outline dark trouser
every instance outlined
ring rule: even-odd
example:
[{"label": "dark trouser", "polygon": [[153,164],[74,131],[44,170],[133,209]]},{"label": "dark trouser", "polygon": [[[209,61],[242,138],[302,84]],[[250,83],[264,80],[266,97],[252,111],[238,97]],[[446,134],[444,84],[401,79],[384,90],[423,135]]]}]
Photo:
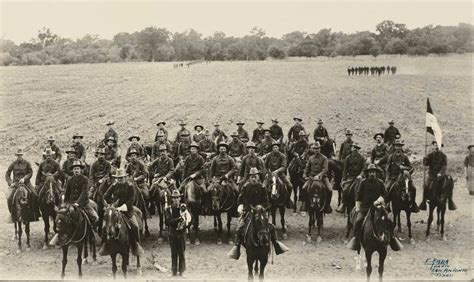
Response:
[{"label": "dark trouser", "polygon": [[183,274],[186,269],[185,258],[185,243],[184,236],[182,235],[176,235],[174,236],[170,236],[169,239],[171,252],[172,264],[171,268],[172,272],[173,275],[177,275],[178,269],[179,266],[179,270],[180,274]]},{"label": "dark trouser", "polygon": [[98,216],[97,212],[93,207],[91,203],[87,203],[83,208],[89,219],[93,227],[95,227],[96,224],[98,220]]},{"label": "dark trouser", "polygon": [[360,209],[357,213],[357,214],[354,221],[353,236],[354,237],[359,237],[361,233],[361,229],[362,227],[363,221],[368,211],[368,209]]},{"label": "dark trouser", "polygon": [[145,200],[149,199],[149,190],[148,186],[144,181],[143,183],[137,184],[137,185],[143,196]]}]

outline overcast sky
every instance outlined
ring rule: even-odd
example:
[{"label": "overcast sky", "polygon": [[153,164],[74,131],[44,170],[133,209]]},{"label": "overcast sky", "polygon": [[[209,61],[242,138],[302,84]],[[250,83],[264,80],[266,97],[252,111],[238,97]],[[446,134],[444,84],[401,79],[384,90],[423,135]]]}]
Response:
[{"label": "overcast sky", "polygon": [[275,2],[271,1],[247,2],[228,1],[214,2],[191,1],[181,2],[140,2],[124,1],[120,2],[102,1],[80,1],[48,2],[43,1],[9,2],[0,0],[1,17],[0,28],[2,38],[12,40],[16,43],[28,41],[35,36],[40,28],[47,27],[60,36],[75,39],[86,34],[98,34],[101,38],[112,39],[117,32],[135,32],[152,25],[166,28],[173,32],[183,31],[191,27],[206,36],[216,31],[223,31],[226,35],[239,36],[247,35],[253,26],[263,27],[268,36],[279,37],[286,33],[297,30],[311,33],[326,28],[347,33],[366,30],[375,31],[375,25],[384,20],[389,19],[399,23],[405,23],[410,29],[427,25],[456,25],[460,22],[472,23],[473,10],[471,1],[458,2],[454,1],[396,1],[381,0],[375,1],[353,1],[349,0],[325,2],[314,0],[310,2]]}]

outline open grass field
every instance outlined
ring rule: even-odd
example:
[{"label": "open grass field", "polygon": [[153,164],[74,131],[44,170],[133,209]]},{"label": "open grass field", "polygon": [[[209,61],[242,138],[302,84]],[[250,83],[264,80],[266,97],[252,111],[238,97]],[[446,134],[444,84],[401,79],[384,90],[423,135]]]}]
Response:
[{"label": "open grass field", "polygon": [[[272,118],[278,118],[286,134],[291,125],[293,115],[299,113],[308,132],[312,133],[319,118],[323,119],[330,135],[336,138],[338,145],[343,141],[345,128],[353,130],[355,140],[362,144],[362,153],[373,147],[373,134],[385,129],[389,120],[393,118],[417,166],[414,183],[421,192],[423,170],[418,162],[424,153],[426,98],[430,98],[433,109],[443,131],[449,171],[458,180],[455,185],[455,200],[459,210],[447,213],[446,232],[449,241],[442,241],[435,232],[431,242],[424,242],[427,214],[422,212],[412,217],[415,245],[407,245],[407,233],[400,234],[406,249],[397,253],[390,251],[385,265],[385,277],[389,279],[434,279],[424,261],[429,258],[449,259],[450,266],[470,269],[453,277],[459,279],[470,279],[472,274],[473,241],[472,198],[468,196],[461,164],[467,151],[466,146],[473,142],[473,127],[472,60],[470,55],[453,55],[445,57],[369,57],[251,62],[216,62],[194,65],[189,68],[173,69],[172,63],[145,63],[12,67],[0,67],[0,121],[0,172],[4,173],[18,146],[26,150],[25,158],[31,162],[39,161],[47,136],[54,135],[63,151],[70,144],[72,134],[79,132],[85,136],[84,142],[88,150],[87,163],[93,162],[93,150],[106,131],[105,121],[115,119],[122,151],[127,148],[126,139],[131,132],[138,132],[144,143],[150,143],[154,138],[157,120],[166,120],[172,139],[178,128],[177,120],[186,119],[190,130],[198,122],[211,129],[214,121],[219,120],[226,133],[235,129],[235,121],[242,119],[248,131],[254,130],[256,119],[263,119],[268,126]],[[346,249],[342,242],[346,218],[336,213],[325,218],[322,243],[303,245],[308,218],[288,214],[289,238],[285,242],[292,250],[288,253],[274,258],[274,264],[267,267],[266,279],[365,279],[365,272],[354,271],[354,253]],[[32,224],[33,251],[15,254],[16,245],[12,240],[13,226],[0,220],[0,278],[57,279],[60,273],[61,253],[59,249],[41,250],[43,222]],[[238,262],[225,258],[230,245],[217,245],[210,218],[205,218],[201,226],[202,246],[189,246],[186,251],[189,278],[246,279],[245,253]],[[144,243],[147,254],[143,264],[143,279],[161,279],[169,275],[153,269],[150,255],[157,253],[160,265],[170,268],[170,251],[166,241],[161,245],[157,244],[157,218],[152,218],[151,235]],[[347,77],[347,66],[376,66],[397,65],[397,75]],[[100,257],[97,266],[85,265],[84,278],[111,277],[110,257]],[[71,250],[66,277],[76,278],[75,252]],[[0,219],[7,218],[6,201],[0,201]],[[7,188],[4,182],[0,187],[3,192]]]}]

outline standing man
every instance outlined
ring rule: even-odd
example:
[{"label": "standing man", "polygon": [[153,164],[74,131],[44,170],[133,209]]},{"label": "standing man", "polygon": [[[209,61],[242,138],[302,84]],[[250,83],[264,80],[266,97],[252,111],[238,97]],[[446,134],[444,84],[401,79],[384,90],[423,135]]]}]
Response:
[{"label": "standing man", "polygon": [[226,135],[219,127],[220,127],[220,123],[216,121],[214,124],[215,128],[214,132],[212,134],[212,140],[216,145],[222,142],[226,142],[228,141],[228,137]]},{"label": "standing man", "polygon": [[[437,178],[442,177],[446,175],[447,161],[447,156],[440,150],[436,141],[432,141],[432,151],[424,159],[424,165],[428,167],[428,175],[424,182],[423,193],[423,198],[419,208],[422,210],[426,210],[426,196],[429,192],[431,188],[432,184]],[[452,190],[448,192],[448,206],[449,210],[456,210],[457,208],[452,199]],[[443,145],[440,146],[443,147]]]},{"label": "standing man", "polygon": [[[24,184],[33,197],[37,197],[36,192],[30,181],[32,176],[33,172],[31,165],[28,161],[23,158],[24,153],[22,149],[18,149],[15,153],[17,159],[10,164],[5,174],[5,179],[8,185],[7,196],[7,201],[8,209],[11,215],[12,210],[12,206],[13,198],[14,193],[20,184]],[[39,216],[39,212],[38,205],[36,205],[35,213],[36,221],[37,221]],[[35,201],[32,202],[35,203]]]},{"label": "standing man", "polygon": [[236,123],[236,124],[238,128],[237,129],[238,136],[240,141],[244,143],[248,142],[250,139],[249,140],[249,136],[248,132],[242,127],[246,124],[244,122],[240,121]]},{"label": "standing man", "polygon": [[199,124],[194,127],[194,128],[196,131],[192,138],[194,142],[198,143],[205,138],[203,130],[204,129],[202,125]]},{"label": "standing man", "polygon": [[236,132],[234,132],[231,134],[232,140],[228,145],[229,155],[234,158],[237,158],[241,157],[246,154],[246,150],[245,145],[239,138],[239,134]]},{"label": "standing man", "polygon": [[323,144],[329,140],[329,137],[327,129],[323,126],[323,122],[320,118],[318,122],[318,127],[314,130],[314,134],[313,135],[315,142],[320,142],[320,144]]},{"label": "standing man", "polygon": [[302,131],[306,132],[306,131],[302,125],[302,118],[298,116],[295,116],[293,119],[295,123],[290,129],[288,133],[288,142],[295,142],[299,137],[299,132]]},{"label": "standing man", "polygon": [[356,143],[351,143],[351,153],[346,157],[344,161],[342,189],[342,197],[340,206],[336,210],[335,212],[344,213],[347,202],[349,188],[353,185],[354,181],[359,181],[363,178],[364,174],[364,170],[366,163],[366,161],[359,151],[362,148]]},{"label": "standing man", "polygon": [[344,161],[349,154],[351,154],[353,141],[352,138],[352,131],[350,130],[346,130],[345,136],[346,134],[346,140],[342,143],[341,144],[339,152],[339,160]]},{"label": "standing man", "polygon": [[272,118],[272,124],[270,127],[271,134],[271,138],[275,140],[280,143],[283,143],[283,136],[284,136],[282,128],[277,124],[279,123],[278,119],[274,118],[273,120]]},{"label": "standing man", "polygon": [[84,145],[80,142],[82,142],[83,136],[78,133],[77,133],[72,136],[73,140],[72,148],[73,146],[77,154],[77,158],[81,160],[84,164],[85,163],[86,157],[86,151]]},{"label": "standing man", "polygon": [[258,119],[257,124],[258,125],[256,129],[254,129],[252,137],[252,142],[253,142],[257,145],[260,143],[264,136],[264,131],[263,126],[264,122]]},{"label": "standing man", "polygon": [[470,195],[474,195],[474,149],[474,145],[470,145],[467,147],[470,153],[466,157],[464,161],[466,179],[468,190]]},{"label": "standing man", "polygon": [[185,136],[189,136],[190,134],[190,133],[186,128],[187,123],[183,120],[180,120],[179,123],[180,127],[181,127],[179,131],[177,133],[175,140],[175,142],[179,143],[182,142],[182,138]]},{"label": "standing man", "polygon": [[[115,122],[111,120],[109,120],[106,124],[106,125],[108,128],[107,132],[105,133],[104,138],[102,142],[104,145],[105,146],[109,138],[109,137],[113,137],[116,142],[118,142],[118,136],[117,132],[113,129],[113,126]],[[114,144],[115,148],[117,147],[117,143]]]},{"label": "standing man", "polygon": [[402,137],[399,131],[395,126],[394,128],[394,121],[392,120],[390,121],[389,122],[389,127],[385,130],[384,137],[384,141],[389,147],[395,140],[397,135],[401,136],[399,137],[398,138]]},{"label": "standing man", "polygon": [[185,219],[181,216],[180,203],[181,195],[177,190],[173,190],[171,195],[172,199],[172,204],[165,211],[165,223],[168,227],[169,240],[171,252],[172,264],[171,270],[173,277],[178,275],[178,270],[180,276],[184,276],[183,275],[186,269],[185,258],[185,231],[187,227],[187,224],[185,224]]},{"label": "standing man", "polygon": [[160,121],[155,125],[158,127],[157,132],[155,136],[155,140],[153,141],[157,142],[158,141],[160,132],[164,135],[164,139],[167,140],[168,140],[168,132],[166,128],[165,129],[166,122],[162,121]]},{"label": "standing man", "polygon": [[47,139],[48,145],[47,143],[47,147],[50,147],[53,152],[55,153],[53,159],[59,163],[61,162],[61,160],[62,156],[61,151],[58,146],[53,142],[55,142],[55,138],[52,136],[51,136]]}]

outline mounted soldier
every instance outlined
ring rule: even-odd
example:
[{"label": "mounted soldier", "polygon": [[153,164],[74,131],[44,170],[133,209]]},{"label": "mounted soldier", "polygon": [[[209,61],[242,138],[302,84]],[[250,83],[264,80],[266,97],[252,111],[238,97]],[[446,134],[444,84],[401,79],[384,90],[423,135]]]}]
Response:
[{"label": "mounted soldier", "polygon": [[374,136],[374,140],[376,140],[376,144],[372,150],[371,153],[370,158],[370,162],[374,164],[381,170],[377,171],[378,174],[377,177],[380,179],[385,179],[385,173],[383,169],[379,164],[380,160],[388,156],[388,147],[384,142],[383,144],[384,134],[382,133],[376,133]]},{"label": "mounted soldier", "polygon": [[[265,168],[268,173],[273,175],[279,178],[286,187],[287,191],[289,196],[292,189],[292,185],[289,180],[286,174],[287,166],[287,160],[285,155],[279,151],[280,147],[279,143],[275,141],[272,145],[272,151],[265,159]],[[290,206],[290,200],[288,196],[288,206]],[[264,186],[266,186],[266,181],[264,181]]]},{"label": "mounted soldier", "polygon": [[264,129],[264,137],[259,145],[259,150],[258,155],[264,158],[272,151],[272,145],[277,141],[272,138],[271,137],[271,131],[268,129]]},{"label": "mounted soldier", "polygon": [[155,138],[156,139],[154,144],[153,145],[152,150],[152,154],[151,159],[154,160],[160,156],[161,154],[159,149],[163,144],[166,148],[167,152],[172,152],[172,146],[170,142],[165,139],[165,134],[162,132],[158,132]]},{"label": "mounted soldier", "polygon": [[297,141],[299,137],[299,132],[302,131],[306,132],[306,131],[302,125],[302,118],[298,116],[295,116],[293,119],[295,123],[290,129],[288,133],[288,141],[289,143]]},{"label": "mounted soldier", "polygon": [[111,169],[111,165],[105,158],[105,148],[97,148],[95,152],[98,159],[92,164],[89,175],[89,186],[91,191],[94,192],[97,188],[101,191],[105,191],[105,189],[101,189],[102,186],[110,183]]},{"label": "mounted soldier", "polygon": [[304,131],[300,131],[299,134],[299,139],[290,146],[289,151],[289,159],[293,159],[293,157],[300,158],[304,156],[309,150],[309,144],[306,138],[306,135]]},{"label": "mounted soldier", "polygon": [[65,185],[69,179],[73,176],[72,165],[73,165],[75,161],[79,160],[77,157],[77,152],[76,152],[74,147],[71,147],[64,152],[68,155],[65,161],[63,162],[61,171],[62,173],[62,178],[61,178],[64,183],[63,184]]},{"label": "mounted soldier", "polygon": [[252,137],[252,142],[253,142],[258,146],[261,141],[264,137],[264,131],[263,126],[264,122],[260,120],[259,120],[256,122],[257,124],[258,125],[256,129],[254,129]]},{"label": "mounted soldier", "polygon": [[83,139],[83,136],[78,133],[76,133],[72,136],[73,142],[74,143],[70,146],[74,147],[75,150],[77,154],[77,158],[81,160],[84,164],[85,163],[86,157],[86,151],[84,145],[81,143]]},{"label": "mounted soldier", "polygon": [[181,127],[179,131],[178,131],[176,135],[175,142],[180,143],[184,140],[181,139],[186,136],[189,137],[190,133],[186,128],[187,123],[183,120],[180,120],[179,123],[180,127]]},{"label": "mounted soldier", "polygon": [[22,149],[18,149],[15,153],[17,159],[10,164],[5,174],[5,179],[8,185],[7,196],[7,201],[8,209],[11,215],[13,202],[13,197],[17,188],[19,187],[19,184],[24,184],[29,192],[33,199],[32,203],[36,205],[31,208],[36,212],[32,213],[36,219],[32,221],[37,221],[40,215],[39,212],[39,208],[36,191],[30,182],[33,172],[31,165],[28,161],[23,158],[24,153]]},{"label": "mounted soldier", "polygon": [[146,182],[148,176],[148,172],[143,162],[138,157],[139,153],[136,149],[132,148],[127,154],[129,161],[126,171],[127,175],[133,178],[137,185],[145,200],[149,200],[149,191],[148,186]]},{"label": "mounted soldier", "polygon": [[159,148],[159,156],[154,159],[154,160],[149,166],[148,170],[150,174],[150,177],[154,180],[159,178],[166,177],[167,179],[171,179],[173,175],[174,169],[174,165],[173,160],[169,157],[167,153],[168,149],[166,145],[162,144],[161,144]]},{"label": "mounted soldier", "polygon": [[[235,237],[235,243],[228,255],[230,258],[238,260],[240,256],[240,250],[241,242],[244,236],[244,228],[251,215],[251,208],[259,205],[267,209],[270,205],[267,192],[264,186],[259,180],[259,172],[257,168],[254,167],[249,170],[249,180],[241,189],[237,200],[239,205],[238,210],[241,215],[239,221]],[[271,228],[271,240],[274,246],[276,255],[281,254],[289,250],[284,244],[277,240],[276,233],[274,226],[270,224]]]},{"label": "mounted soldier", "polygon": [[[190,154],[184,159],[183,176],[185,178],[189,178],[196,181],[199,185],[203,184],[205,180],[205,176],[203,172],[204,168],[205,161],[203,157],[199,153],[199,145],[195,142],[190,143]],[[205,191],[205,186],[203,186],[203,187]]]},{"label": "mounted soldier", "polygon": [[250,140],[248,132],[242,127],[246,124],[244,122],[240,121],[236,123],[237,127],[237,132],[239,140],[244,143],[248,142]]},{"label": "mounted soldier", "polygon": [[325,144],[329,139],[328,131],[327,130],[323,125],[323,122],[320,118],[318,122],[318,127],[314,130],[314,134],[313,135],[315,142],[319,142],[321,144]]},{"label": "mounted soldier", "polygon": [[212,134],[212,140],[216,145],[222,142],[226,142],[228,141],[228,137],[226,135],[219,127],[220,127],[220,123],[216,121],[216,122],[214,123],[215,129]]},{"label": "mounted soldier", "polygon": [[[55,153],[53,159],[59,163],[61,163],[62,156],[60,148],[53,142],[55,142],[55,138],[52,136],[51,136],[47,139],[48,145],[47,143],[47,147],[51,148],[51,150]],[[45,149],[46,151],[46,148]]]},{"label": "mounted soldier", "polygon": [[340,205],[335,212],[344,213],[347,203],[347,199],[350,187],[354,185],[354,181],[359,181],[363,178],[364,174],[364,170],[366,163],[364,158],[359,151],[361,148],[357,143],[353,142],[351,145],[351,153],[345,158],[344,163],[342,188],[343,190],[343,195],[342,200]]},{"label": "mounted soldier", "polygon": [[205,136],[203,131],[204,127],[201,125],[199,124],[194,127],[194,129],[197,131],[195,132],[197,133],[193,134],[192,139],[194,142],[198,143],[202,140],[204,140]]},{"label": "mounted soldier", "polygon": [[116,131],[113,129],[113,125],[116,123],[110,119],[106,124],[106,125],[108,128],[108,129],[104,135],[104,139],[102,141],[103,145],[106,146],[107,142],[109,139],[109,137],[113,137],[116,142],[114,145],[114,148],[117,148],[118,139],[118,135]]},{"label": "mounted soldier", "polygon": [[[126,173],[121,169],[117,169],[116,173],[111,176],[116,179],[104,195],[104,198],[107,203],[111,203],[114,207],[121,211],[126,217],[131,230],[131,236],[130,241],[132,248],[132,252],[140,256],[143,256],[144,251],[140,244],[140,232],[136,212],[133,210],[138,208],[133,206],[135,194],[133,186],[126,180]],[[102,256],[109,254],[106,247],[104,239],[99,254]]]},{"label": "mounted soldier", "polygon": [[[432,150],[423,160],[423,164],[428,167],[428,174],[424,182],[423,191],[423,198],[420,204],[420,210],[426,210],[426,201],[427,195],[430,191],[432,184],[437,178],[442,177],[446,175],[447,161],[447,156],[440,150],[436,141],[432,141]],[[448,192],[448,206],[449,210],[456,210],[457,208],[452,199],[452,190]],[[443,147],[443,144],[440,146]]]},{"label": "mounted soldier", "polygon": [[274,118],[273,120],[272,118],[272,124],[269,129],[270,129],[271,134],[271,138],[275,140],[280,143],[283,143],[283,138],[284,136],[282,128],[277,124],[279,123],[278,119]]},{"label": "mounted soldier", "polygon": [[[355,210],[356,214],[354,222],[353,234],[352,238],[348,244],[348,247],[352,250],[359,251],[361,246],[360,244],[363,221],[372,205],[377,206],[386,202],[388,198],[388,194],[385,189],[383,184],[376,176],[378,169],[374,164],[370,164],[364,171],[368,174],[368,178],[362,181],[356,193],[355,200]],[[391,239],[389,244],[394,251],[398,251],[401,249],[401,245],[397,238],[392,233]]]},{"label": "mounted soldier", "polygon": [[245,145],[241,139],[239,139],[239,135],[236,131],[231,134],[232,140],[228,145],[229,155],[234,158],[239,158],[243,157],[246,153],[246,150]]},{"label": "mounted soldier", "polygon": [[162,121],[160,121],[155,125],[158,127],[157,132],[155,136],[154,142],[155,141],[156,143],[159,139],[159,135],[161,132],[164,136],[164,140],[168,140],[168,132],[166,128],[165,129],[166,122]]},{"label": "mounted soldier", "polygon": [[[53,153],[51,149],[46,149],[46,151],[42,155],[46,158],[45,159],[39,166],[38,171],[36,175],[36,179],[35,183],[36,187],[42,187],[46,177],[50,176],[54,177],[56,181],[59,179],[61,172],[60,165],[54,160],[53,159],[54,151]],[[40,194],[40,191],[38,191],[38,194]]]},{"label": "mounted soldier", "polygon": [[339,152],[339,160],[343,161],[347,158],[346,157],[350,155],[352,150],[352,147],[351,147],[353,143],[352,136],[353,135],[351,130],[346,130],[346,134],[345,132],[346,137],[345,141],[342,143],[341,144]]},{"label": "mounted soldier", "polygon": [[411,195],[411,212],[416,213],[420,211],[415,201],[416,197],[416,189],[411,178],[411,174],[414,170],[407,156],[403,152],[401,147],[405,145],[400,140],[396,140],[393,144],[395,151],[387,157],[380,160],[379,164],[385,165],[386,179],[385,186],[387,193],[390,193],[392,187],[397,181],[400,174],[402,173],[409,178],[408,187],[409,192]]},{"label": "mounted soldier", "polygon": [[209,174],[209,181],[217,181],[221,182],[225,181],[230,187],[236,191],[238,190],[232,178],[235,170],[235,163],[234,158],[227,154],[227,150],[229,149],[229,145],[222,141],[217,147],[219,154],[215,156],[211,163]]},{"label": "mounted soldier", "polygon": [[180,136],[180,143],[178,143],[177,153],[176,155],[180,158],[184,159],[186,157],[190,154],[190,150],[191,142],[190,133],[187,131],[183,132],[182,132]]},{"label": "mounted soldier", "polygon": [[[394,121],[392,120],[390,121],[389,122],[389,127],[385,130],[384,137],[384,143],[385,143],[389,146],[396,140],[394,139],[399,139],[401,136],[400,132],[399,131],[395,126],[394,128]],[[400,137],[396,138],[396,135],[399,135]]]},{"label": "mounted soldier", "polygon": [[205,130],[204,133],[205,138],[199,142],[198,142],[200,154],[207,160],[205,161],[212,159],[212,158],[216,153],[216,148],[215,143],[211,140],[210,135],[208,130]]},{"label": "mounted soldier", "polygon": [[328,161],[327,157],[320,153],[321,144],[317,141],[311,147],[312,154],[309,158],[306,165],[304,170],[303,177],[306,181],[303,187],[303,198],[306,198],[307,192],[313,183],[313,181],[321,181],[325,187],[328,197],[326,197],[326,201],[324,204],[324,213],[328,214],[332,213],[332,209],[330,205],[332,196],[332,187],[327,176],[328,170]]},{"label": "mounted soldier", "polygon": [[138,158],[143,161],[145,161],[146,157],[146,151],[142,144],[139,143],[140,139],[140,136],[137,134],[133,134],[127,139],[131,142],[128,148],[127,149],[126,156],[126,160],[129,161],[130,161],[129,156],[131,151],[134,150],[135,150],[136,153]]},{"label": "mounted soldier", "polygon": [[107,146],[103,149],[105,149],[105,160],[109,162],[113,167],[120,168],[121,158],[119,155],[117,150],[116,141],[114,137],[109,137],[107,140]]},{"label": "mounted soldier", "polygon": [[249,177],[249,173],[252,168],[257,168],[260,173],[260,179],[264,179],[263,178],[265,174],[264,163],[261,158],[258,157],[255,151],[257,146],[252,142],[248,142],[246,146],[248,153],[242,159],[241,168],[240,166],[239,176],[237,181],[240,188],[248,181]]}]

